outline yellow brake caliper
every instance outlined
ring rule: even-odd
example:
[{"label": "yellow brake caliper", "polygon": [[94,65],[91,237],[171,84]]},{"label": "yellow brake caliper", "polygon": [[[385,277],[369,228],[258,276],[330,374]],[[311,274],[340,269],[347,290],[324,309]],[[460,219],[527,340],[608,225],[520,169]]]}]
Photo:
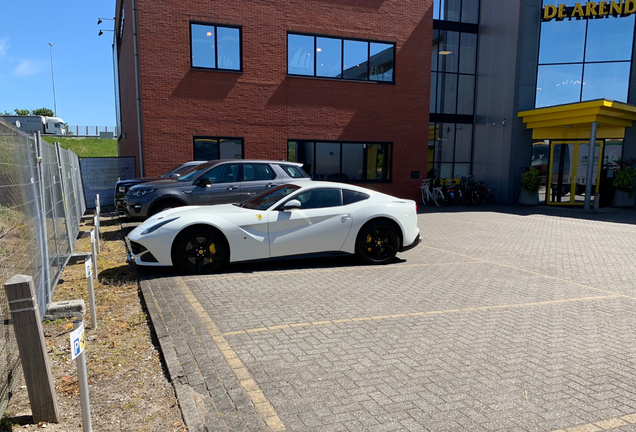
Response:
[{"label": "yellow brake caliper", "polygon": [[209,251],[211,255],[210,258],[211,263],[213,260],[213,258],[216,253],[216,247],[215,243],[212,243],[209,247]]}]

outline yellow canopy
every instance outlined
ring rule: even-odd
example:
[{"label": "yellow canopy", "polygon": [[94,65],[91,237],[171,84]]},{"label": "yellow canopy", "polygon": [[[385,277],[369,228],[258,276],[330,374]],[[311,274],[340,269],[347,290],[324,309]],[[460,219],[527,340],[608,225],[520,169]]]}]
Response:
[{"label": "yellow canopy", "polygon": [[598,125],[596,138],[624,138],[625,128],[631,127],[636,118],[636,106],[604,99],[548,107],[519,112],[519,116],[529,129],[533,130],[533,139],[590,139],[591,123],[596,121]]}]

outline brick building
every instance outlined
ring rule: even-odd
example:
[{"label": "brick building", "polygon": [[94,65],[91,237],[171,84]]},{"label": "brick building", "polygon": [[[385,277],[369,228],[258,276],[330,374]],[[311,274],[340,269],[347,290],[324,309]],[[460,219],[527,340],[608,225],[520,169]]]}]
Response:
[{"label": "brick building", "polygon": [[421,179],[425,176],[428,141],[433,0],[302,0],[264,1],[260,0],[159,2],[147,0],[117,0],[115,32],[120,156],[136,156],[138,175],[157,175],[177,163],[192,160],[227,158],[285,159],[302,161],[314,178],[350,181],[400,196],[418,198]]},{"label": "brick building", "polygon": [[297,0],[152,2],[148,0],[117,0],[115,38],[118,95],[119,155],[137,157],[137,174],[158,174],[176,163],[194,159],[239,158],[287,159],[302,162],[313,177],[349,181],[404,197],[417,198],[422,177],[457,178],[470,174],[494,187],[496,202],[511,203],[519,199],[521,171],[533,165],[541,174],[540,202],[549,205],[589,205],[595,195],[608,206],[613,195],[612,178],[614,169],[623,162],[636,160],[636,90],[635,57],[636,0],[579,3],[573,0]]}]

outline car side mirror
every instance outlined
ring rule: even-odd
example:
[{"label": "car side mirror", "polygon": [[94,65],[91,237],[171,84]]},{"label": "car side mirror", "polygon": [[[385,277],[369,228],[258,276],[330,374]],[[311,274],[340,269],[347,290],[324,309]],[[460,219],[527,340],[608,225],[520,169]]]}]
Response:
[{"label": "car side mirror", "polygon": [[202,187],[206,187],[212,184],[213,183],[212,179],[206,178],[201,178],[197,183],[198,186]]},{"label": "car side mirror", "polygon": [[290,211],[294,209],[299,209],[301,208],[301,204],[299,200],[294,199],[287,202],[283,205],[283,210],[286,211]]}]

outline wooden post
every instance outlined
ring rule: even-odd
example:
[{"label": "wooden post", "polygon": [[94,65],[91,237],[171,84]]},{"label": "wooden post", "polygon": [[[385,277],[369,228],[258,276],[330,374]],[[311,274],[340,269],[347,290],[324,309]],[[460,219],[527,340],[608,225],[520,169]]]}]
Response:
[{"label": "wooden post", "polygon": [[24,375],[31,407],[34,422],[48,422],[59,423],[59,414],[56,394],[47,354],[42,325],[40,320],[37,302],[32,277],[24,275],[15,275],[5,283],[5,288]]}]

